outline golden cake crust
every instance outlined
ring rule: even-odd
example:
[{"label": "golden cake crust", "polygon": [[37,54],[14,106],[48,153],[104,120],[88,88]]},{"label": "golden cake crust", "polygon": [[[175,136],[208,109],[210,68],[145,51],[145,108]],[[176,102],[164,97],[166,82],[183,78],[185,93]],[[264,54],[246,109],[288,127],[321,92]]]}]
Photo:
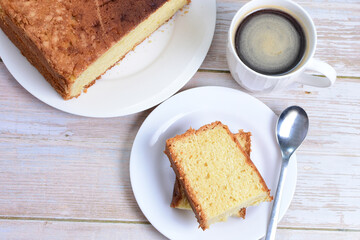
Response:
[{"label": "golden cake crust", "polygon": [[238,134],[234,134],[237,136],[237,140],[239,137],[244,144],[240,144],[245,153],[250,157],[251,151],[251,136],[252,136],[251,132],[244,132],[244,130],[240,130],[239,129]]}]

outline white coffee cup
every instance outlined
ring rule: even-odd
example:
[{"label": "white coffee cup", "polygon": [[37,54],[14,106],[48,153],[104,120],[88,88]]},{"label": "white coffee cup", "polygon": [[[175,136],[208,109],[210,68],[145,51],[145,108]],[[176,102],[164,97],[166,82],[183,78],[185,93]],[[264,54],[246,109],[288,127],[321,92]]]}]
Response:
[{"label": "white coffee cup", "polygon": [[[284,88],[295,82],[298,82],[307,85],[319,87],[329,87],[336,81],[336,71],[328,64],[322,61],[313,58],[317,43],[317,36],[315,26],[309,14],[299,5],[289,0],[252,0],[243,6],[236,14],[232,20],[228,34],[227,53],[227,59],[229,68],[234,79],[243,87],[247,90],[253,92],[270,92]],[[267,75],[256,72],[243,63],[237,54],[235,47],[235,36],[239,25],[243,19],[251,13],[263,9],[268,9],[268,8],[281,10],[293,16],[300,24],[304,30],[307,41],[307,45],[304,56],[298,67],[283,75]],[[303,72],[306,70],[310,70],[318,72],[327,77],[317,77]]]}]

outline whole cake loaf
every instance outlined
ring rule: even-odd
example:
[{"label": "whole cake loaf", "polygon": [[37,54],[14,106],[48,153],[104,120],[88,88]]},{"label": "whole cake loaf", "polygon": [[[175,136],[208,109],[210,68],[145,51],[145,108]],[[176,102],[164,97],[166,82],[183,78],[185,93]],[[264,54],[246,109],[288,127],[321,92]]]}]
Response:
[{"label": "whole cake loaf", "polygon": [[114,65],[164,23],[168,20],[181,8],[191,0],[50,0],[0,0],[0,27],[14,44],[18,47],[24,56],[30,61],[61,96],[66,100],[80,95],[84,89],[90,86],[108,69]]}]

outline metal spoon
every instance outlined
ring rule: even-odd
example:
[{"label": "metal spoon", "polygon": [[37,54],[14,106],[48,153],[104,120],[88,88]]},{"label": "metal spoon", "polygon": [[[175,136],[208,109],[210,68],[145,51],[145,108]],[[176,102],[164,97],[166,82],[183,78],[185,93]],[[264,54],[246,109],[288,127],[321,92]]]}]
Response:
[{"label": "metal spoon", "polygon": [[306,113],[301,107],[295,106],[291,106],[284,110],[281,114],[278,120],[276,129],[277,135],[277,139],[282,155],[282,162],[280,174],[275,198],[269,223],[265,240],[271,240],[275,239],[275,235],[279,216],[280,204],[282,194],[285,180],[287,172],[287,169],[290,157],[301,144],[305,138],[307,134],[309,125],[309,121],[308,117]]}]

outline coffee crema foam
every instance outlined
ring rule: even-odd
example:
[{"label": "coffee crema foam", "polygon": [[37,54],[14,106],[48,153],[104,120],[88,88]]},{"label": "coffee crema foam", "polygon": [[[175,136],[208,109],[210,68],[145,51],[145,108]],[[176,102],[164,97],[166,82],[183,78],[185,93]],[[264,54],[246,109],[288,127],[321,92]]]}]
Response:
[{"label": "coffee crema foam", "polygon": [[237,52],[241,60],[250,68],[260,73],[274,75],[285,74],[292,70],[300,63],[305,51],[305,45],[306,45],[304,33],[298,22],[292,17],[290,15],[279,10],[271,9],[264,9],[253,13],[246,17],[240,24],[236,34],[235,43]]}]

